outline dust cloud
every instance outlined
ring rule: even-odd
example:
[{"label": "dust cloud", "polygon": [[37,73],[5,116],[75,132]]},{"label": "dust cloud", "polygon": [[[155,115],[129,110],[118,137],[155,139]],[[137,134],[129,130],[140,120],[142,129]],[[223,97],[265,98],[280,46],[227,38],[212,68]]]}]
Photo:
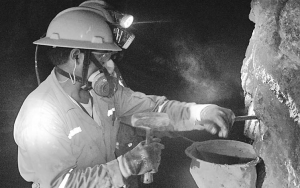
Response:
[{"label": "dust cloud", "polygon": [[185,98],[185,101],[189,101],[205,103],[216,103],[222,104],[233,100],[242,99],[242,92],[240,84],[240,67],[242,63],[242,59],[240,59],[240,65],[238,65],[238,59],[234,53],[235,49],[231,45],[213,42],[202,44],[196,42],[189,39],[176,39],[172,41],[172,47],[174,50],[174,57],[172,61],[172,65],[176,64],[175,69],[178,73],[185,81],[184,88],[182,88],[182,94]]}]

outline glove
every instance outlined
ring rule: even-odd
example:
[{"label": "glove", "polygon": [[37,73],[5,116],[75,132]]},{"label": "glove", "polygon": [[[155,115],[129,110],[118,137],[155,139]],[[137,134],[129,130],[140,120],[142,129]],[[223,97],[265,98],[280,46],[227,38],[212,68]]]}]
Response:
[{"label": "glove", "polygon": [[235,115],[232,111],[232,110],[218,106],[218,105],[211,104],[209,105],[195,105],[191,107],[191,113],[195,120],[195,129],[202,130],[204,129],[212,134],[216,134],[218,131],[218,136],[221,137],[227,137],[230,128],[234,122]]},{"label": "glove", "polygon": [[127,178],[132,175],[141,175],[146,173],[150,171],[156,172],[157,171],[160,164],[161,156],[161,150],[165,148],[164,147],[163,145],[159,143],[161,139],[156,138],[155,137],[150,144],[146,145],[144,141],[140,142],[137,146],[130,151],[118,157],[119,164],[120,170],[122,174],[125,178]]}]

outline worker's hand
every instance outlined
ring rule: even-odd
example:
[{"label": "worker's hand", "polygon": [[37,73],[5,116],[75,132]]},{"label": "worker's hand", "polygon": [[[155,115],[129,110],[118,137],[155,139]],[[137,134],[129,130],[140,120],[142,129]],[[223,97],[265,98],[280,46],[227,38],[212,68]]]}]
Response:
[{"label": "worker's hand", "polygon": [[126,153],[122,156],[118,157],[119,165],[121,171],[123,176],[126,178],[132,175],[139,175],[144,174],[151,171],[153,172],[157,172],[160,164],[161,156],[161,150],[165,148],[164,147],[163,145],[159,143],[161,139],[155,138],[154,138],[150,144],[146,145],[144,141],[140,142],[137,146],[130,151]]},{"label": "worker's hand", "polygon": [[227,137],[228,135],[229,130],[234,122],[235,115],[232,111],[232,110],[218,106],[219,105],[210,104],[200,110],[200,117],[196,118],[195,125],[196,129],[202,130],[204,129],[212,134],[214,134],[218,133],[219,138],[220,137]]}]

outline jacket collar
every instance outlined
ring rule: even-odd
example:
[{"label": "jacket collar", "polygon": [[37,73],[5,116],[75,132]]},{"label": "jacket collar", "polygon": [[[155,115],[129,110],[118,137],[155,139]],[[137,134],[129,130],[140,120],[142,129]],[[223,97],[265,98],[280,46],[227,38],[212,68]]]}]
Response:
[{"label": "jacket collar", "polygon": [[55,72],[55,67],[51,72],[51,73],[48,79],[54,91],[56,97],[60,104],[62,104],[64,111],[68,112],[69,110],[78,108],[78,106],[73,102],[71,100],[69,97],[70,97],[63,89],[59,83],[56,77]]}]

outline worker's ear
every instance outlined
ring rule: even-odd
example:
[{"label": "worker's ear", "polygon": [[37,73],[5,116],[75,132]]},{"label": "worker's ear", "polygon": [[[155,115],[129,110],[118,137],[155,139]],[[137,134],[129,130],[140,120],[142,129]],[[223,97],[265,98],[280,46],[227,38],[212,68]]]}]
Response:
[{"label": "worker's ear", "polygon": [[70,53],[70,58],[73,60],[78,60],[80,52],[80,50],[78,49],[72,49]]}]

